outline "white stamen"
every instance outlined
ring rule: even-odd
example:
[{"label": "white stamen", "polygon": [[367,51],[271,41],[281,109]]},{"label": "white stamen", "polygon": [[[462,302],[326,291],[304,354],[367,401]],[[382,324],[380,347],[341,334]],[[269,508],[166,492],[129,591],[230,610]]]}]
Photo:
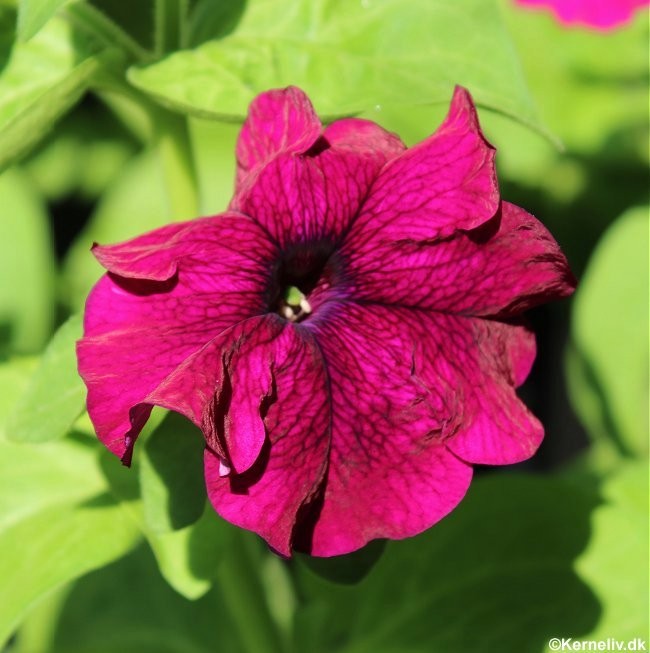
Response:
[{"label": "white stamen", "polygon": [[294,318],[294,313],[292,309],[289,305],[285,305],[281,306],[281,313],[284,318],[290,320]]},{"label": "white stamen", "polygon": [[306,314],[310,314],[312,311],[312,309],[309,303],[305,297],[303,296],[300,300],[299,305],[300,309]]}]

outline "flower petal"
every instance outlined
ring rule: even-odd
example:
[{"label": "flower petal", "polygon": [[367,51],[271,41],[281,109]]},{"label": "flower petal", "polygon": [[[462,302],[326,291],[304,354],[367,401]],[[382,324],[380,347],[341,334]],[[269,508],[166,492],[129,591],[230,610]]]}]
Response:
[{"label": "flower petal", "polygon": [[[302,508],[312,500],[321,485],[326,470],[330,430],[330,410],[326,376],[320,352],[311,336],[299,328],[284,323],[282,330],[268,334],[266,349],[268,365],[262,372],[265,376],[270,370],[273,380],[273,392],[263,417],[268,442],[256,464],[243,474],[224,476],[219,456],[206,449],[205,462],[206,479],[209,497],[217,512],[230,522],[256,532],[264,538],[273,549],[285,556],[290,556],[295,525]],[[251,367],[246,360],[251,354],[245,345],[238,350],[232,362],[235,370],[240,366]]]},{"label": "flower petal", "polygon": [[259,223],[282,248],[296,243],[323,240],[337,241],[357,214],[373,182],[386,162],[398,155],[405,148],[398,138],[371,122],[358,119],[346,119],[330,124],[311,152],[299,156],[293,153],[283,153],[267,164],[253,179],[242,185],[231,203],[231,209],[249,215]]},{"label": "flower petal", "polygon": [[259,169],[280,153],[301,153],[306,151],[318,138],[322,130],[321,124],[307,95],[300,88],[290,86],[284,89],[272,90],[257,96],[250,105],[248,116],[241,130],[236,147],[237,165],[237,186],[239,187],[247,176]]},{"label": "flower petal", "polygon": [[[112,273],[103,277],[90,294],[85,313],[84,337],[78,344],[79,371],[87,385],[89,412],[99,437],[111,451],[128,462],[135,439],[148,417],[151,407],[146,401],[147,396],[188,357],[229,327],[263,311],[266,273],[264,257],[273,251],[261,230],[248,218],[232,215],[194,221],[174,230],[162,229],[120,245],[102,249],[112,269],[129,274],[143,274],[144,279],[125,278]],[[245,252],[234,249],[234,233],[248,242]],[[151,281],[152,277],[164,277],[161,271],[175,269],[174,276],[166,281]]]},{"label": "flower petal", "polygon": [[463,318],[408,309],[369,305],[339,304],[331,320],[318,324],[314,331],[326,361],[332,395],[332,437],[329,466],[320,509],[311,536],[309,551],[314,555],[337,555],[352,551],[374,538],[398,539],[418,534],[449,513],[463,497],[472,476],[471,463],[512,463],[531,456],[544,435],[540,425],[516,396],[514,387],[523,381],[530,368],[534,352],[534,339],[524,327],[474,318]]},{"label": "flower petal", "polygon": [[400,155],[406,148],[402,141],[396,134],[388,132],[374,122],[358,118],[344,118],[327,125],[323,135],[325,142],[338,151],[349,151],[355,153],[364,153],[364,155],[373,155],[377,157],[381,165],[390,160]]},{"label": "flower petal", "polygon": [[559,20],[566,25],[580,24],[603,30],[609,30],[630,21],[636,10],[649,4],[649,0],[515,0],[518,4],[536,7],[549,7]]},{"label": "flower petal", "polygon": [[332,403],[332,439],[328,472],[321,507],[312,529],[308,550],[311,554],[321,556],[339,555],[355,550],[374,538],[404,538],[421,532],[450,512],[464,496],[472,476],[471,466],[457,458],[445,446],[445,432],[452,413],[446,402],[448,393],[437,386],[432,390],[413,372],[414,358],[418,342],[402,320],[419,320],[417,315],[381,307],[361,307],[351,304],[339,304],[331,319],[316,326],[315,333],[327,365]]},{"label": "flower petal", "polygon": [[[261,261],[269,262],[273,259],[275,251],[266,234],[247,216],[232,211],[218,215],[168,225],[121,243],[106,246],[94,245],[93,252],[98,260],[108,271],[121,277],[155,281],[169,281],[177,272],[180,265],[187,275],[201,276],[194,291],[200,292],[214,285],[221,287],[228,279],[229,273],[245,264],[257,270]],[[246,248],[239,247],[239,242],[246,242]],[[226,269],[220,268],[222,258]]]},{"label": "flower petal", "polygon": [[494,164],[495,150],[485,139],[480,129],[475,108],[470,95],[465,89],[457,87],[446,119],[433,135],[421,143],[409,149],[386,165],[375,182],[359,216],[355,221],[346,240],[344,253],[363,255],[394,241],[408,239],[419,240],[445,237],[457,230],[474,228],[494,216],[499,207],[499,193]]},{"label": "flower petal", "polygon": [[468,415],[463,425],[447,442],[449,449],[462,459],[472,464],[499,465],[516,463],[529,459],[538,448],[544,436],[543,426],[516,396],[515,387],[521,384],[527,375],[534,355],[534,337],[525,327],[493,321],[472,318],[461,321],[466,330],[466,341],[473,343],[473,350],[458,351],[458,360],[464,371],[465,395]]},{"label": "flower petal", "polygon": [[543,302],[570,295],[575,288],[575,280],[557,243],[543,225],[531,215],[517,206],[503,202],[501,215],[474,231],[457,233],[449,239],[440,241],[400,239],[384,244],[381,248],[348,258],[347,267],[351,280],[349,287],[355,298],[467,315],[514,315]]}]

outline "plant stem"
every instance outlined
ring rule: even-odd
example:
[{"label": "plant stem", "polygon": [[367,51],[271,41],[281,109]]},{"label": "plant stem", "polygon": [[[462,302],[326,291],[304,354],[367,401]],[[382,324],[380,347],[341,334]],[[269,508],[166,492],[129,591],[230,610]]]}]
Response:
[{"label": "plant stem", "polygon": [[172,52],[186,46],[187,16],[189,5],[188,0],[156,0],[155,5],[155,50],[157,57],[161,57],[167,52]]},{"label": "plant stem", "polygon": [[147,62],[152,60],[152,54],[141,46],[118,25],[101,11],[88,3],[73,3],[67,7],[66,11],[71,22],[81,29],[89,33],[104,44],[112,47],[116,45],[126,52],[138,62]]},{"label": "plant stem", "polygon": [[254,562],[246,540],[238,533],[233,533],[233,540],[227,548],[217,570],[217,581],[226,607],[238,631],[245,649],[249,653],[282,653],[283,649],[280,633],[271,616],[266,603],[263,587],[256,573],[259,568]]}]

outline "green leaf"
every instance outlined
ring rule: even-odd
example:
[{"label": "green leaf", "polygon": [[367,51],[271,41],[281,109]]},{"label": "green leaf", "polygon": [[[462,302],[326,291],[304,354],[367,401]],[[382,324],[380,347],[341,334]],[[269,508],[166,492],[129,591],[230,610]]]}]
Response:
[{"label": "green leaf", "polygon": [[194,118],[190,118],[188,122],[191,145],[196,170],[200,201],[200,214],[205,215],[212,215],[225,211],[231,199],[233,191],[233,181],[235,177],[235,147],[239,129],[237,125]]},{"label": "green leaf", "polygon": [[157,63],[128,70],[131,83],[172,109],[202,117],[242,120],[254,95],[269,88],[298,85],[309,94],[321,115],[330,117],[356,113],[388,102],[408,105],[449,102],[454,84],[468,86],[479,103],[508,115],[536,129],[542,130],[526,86],[511,42],[494,1],[467,0],[461,4],[453,0],[364,0],[358,3],[347,0],[302,0],[288,4],[282,0],[258,0],[248,3],[236,28],[227,37],[205,43],[193,50],[177,52]]},{"label": "green leaf", "polygon": [[219,517],[210,506],[206,506],[200,520],[185,528],[165,533],[157,533],[150,530],[146,530],[146,537],[156,558],[161,573],[170,586],[186,598],[194,600],[204,595],[212,586],[218,575],[217,568],[230,541],[231,532],[234,528]]},{"label": "green leaf", "polygon": [[82,319],[79,314],[69,319],[57,332],[47,348],[39,365],[32,377],[27,388],[9,418],[7,425],[8,438],[16,441],[33,442],[43,442],[64,436],[85,407],[85,387],[77,371],[75,344],[82,334]]},{"label": "green leaf", "polygon": [[108,111],[95,104],[88,106],[82,104],[63,118],[49,138],[21,163],[21,168],[25,170],[36,186],[49,202],[60,202],[72,196],[94,203],[112,181],[122,170],[135,151],[136,144]]},{"label": "green leaf", "polygon": [[567,361],[570,395],[576,411],[594,438],[608,439],[622,455],[647,455],[648,449],[648,292],[648,262],[649,208],[637,208],[625,213],[605,232],[591,259],[574,299],[572,325],[572,354]]},{"label": "green leaf", "polygon": [[63,19],[55,17],[28,43],[16,42],[5,68],[0,73],[0,171],[23,155],[41,139],[61,116],[79,100],[86,89],[93,74],[98,70],[100,63],[94,48],[77,34],[73,34],[71,27]]},{"label": "green leaf", "polygon": [[42,200],[21,170],[13,169],[0,174],[0,197],[2,201],[2,218],[0,222],[0,320],[0,349],[23,353],[39,351],[46,343],[51,331],[54,314],[54,281],[55,268],[53,246],[47,213]]},{"label": "green leaf", "polygon": [[[612,30],[606,36],[596,30],[568,29],[552,17],[551,12],[527,12],[510,0],[504,0],[502,4],[505,17],[521,58],[526,79],[535,96],[543,120],[571,150],[593,154],[605,149],[608,161],[614,159],[629,162],[631,157],[648,161],[647,76],[648,18],[640,11],[632,23],[624,29]],[[605,43],[608,56],[602,56]]]},{"label": "green leaf", "polygon": [[[333,585],[304,570],[298,576],[305,599],[298,612],[295,649],[315,653],[335,650],[348,653],[428,653],[435,651],[490,653],[497,651],[516,651],[520,653],[539,653],[552,636],[583,638],[597,626],[601,608],[597,597],[574,570],[574,563],[590,542],[591,518],[599,503],[599,488],[596,479],[569,479],[500,474],[476,479],[461,505],[443,521],[416,538],[387,544],[386,552],[365,579],[355,586]],[[645,532],[641,525],[631,527],[625,538],[641,537]],[[641,597],[629,596],[630,602]]]},{"label": "green leaf", "polygon": [[24,41],[28,40],[36,34],[69,0],[20,0],[18,7],[18,38]]},{"label": "green leaf", "polygon": [[576,561],[576,570],[594,592],[602,605],[600,620],[595,630],[589,635],[589,639],[597,640],[612,637],[622,640],[629,640],[649,633],[649,604],[648,541],[647,537],[649,522],[648,489],[648,473],[647,460],[621,465],[602,487],[603,504],[595,511],[592,521],[592,534],[588,546]]},{"label": "green leaf", "polygon": [[5,530],[0,535],[0,573],[3,579],[0,592],[0,642],[4,642],[18,624],[21,617],[42,595],[89,571],[103,566],[128,552],[137,540],[139,532],[122,508],[111,499],[107,497],[92,503],[39,512]]},{"label": "green leaf", "polygon": [[97,453],[92,441],[84,436],[77,436],[62,441],[37,445],[12,443],[0,441],[0,534],[8,527],[34,514],[53,509],[57,505],[77,503],[105,491],[106,485],[97,460]]},{"label": "green leaf", "polygon": [[6,440],[6,422],[9,415],[13,409],[15,403],[19,399],[26,388],[32,373],[37,363],[37,359],[32,357],[27,357],[23,358],[12,358],[7,361],[0,362],[0,441]]},{"label": "green leaf", "polygon": [[[161,578],[150,552],[144,547],[139,547],[133,553],[110,566],[93,573],[77,582],[65,601],[57,623],[53,626],[54,636],[47,653],[165,653],[212,653],[219,651],[230,653],[246,653],[225,608],[219,588],[215,587],[206,595],[195,601],[187,600],[172,590]],[[35,653],[19,649],[20,653]]]},{"label": "green leaf", "polygon": [[350,554],[328,558],[318,558],[300,554],[296,556],[300,562],[317,575],[331,582],[343,584],[354,584],[360,581],[367,575],[382,556],[386,545],[386,540],[374,540],[361,549]]},{"label": "green leaf", "polygon": [[132,547],[138,539],[139,531],[133,521],[108,493],[108,488],[98,463],[97,450],[84,435],[57,442],[34,445],[0,442],[0,578],[0,646],[11,634],[23,615],[43,596],[73,579],[122,555]]},{"label": "green leaf", "polygon": [[203,514],[206,498],[205,484],[203,477],[203,460],[204,440],[200,431],[185,418],[171,411],[165,417],[162,423],[147,439],[141,452],[140,480],[146,524],[154,532],[161,533],[182,528],[194,523]]},{"label": "green leaf", "polygon": [[81,232],[70,249],[64,263],[63,288],[63,297],[73,310],[81,310],[92,285],[103,275],[103,270],[90,252],[93,242],[107,244],[121,241],[169,222],[169,208],[165,201],[166,196],[160,166],[153,151],[148,151],[132,159],[103,196],[86,228]]}]

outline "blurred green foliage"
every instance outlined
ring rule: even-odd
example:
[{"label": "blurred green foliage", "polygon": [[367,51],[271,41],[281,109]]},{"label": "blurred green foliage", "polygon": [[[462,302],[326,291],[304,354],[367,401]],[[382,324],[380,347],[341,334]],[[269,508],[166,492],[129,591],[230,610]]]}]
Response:
[{"label": "blurred green foliage", "polygon": [[[544,13],[523,11],[508,0],[316,0],[143,0],[135,4],[116,0],[0,0],[0,397],[0,645],[13,653],[226,652],[543,652],[550,637],[589,639],[648,637],[648,26],[646,14],[624,29],[606,34],[564,29]],[[206,503],[201,467],[201,436],[182,419],[158,410],[141,436],[131,471],[102,449],[83,410],[83,387],[75,372],[74,342],[81,330],[79,315],[90,287],[103,272],[89,252],[92,241],[116,242],[176,219],[219,212],[227,206],[233,185],[235,139],[249,100],[264,88],[292,83],[305,88],[328,117],[358,112],[399,133],[409,145],[429,135],[441,118],[455,82],[468,86],[480,104],[483,129],[497,148],[503,196],[531,210],[553,230],[582,281],[572,303],[536,312],[540,353],[532,380],[522,391],[547,410],[547,445],[561,452],[563,441],[579,442],[578,456],[554,455],[541,475],[522,469],[479,475],[465,500],[442,524],[406,542],[377,543],[349,557],[324,561],[282,560],[265,550],[254,536],[224,523]],[[572,414],[560,372],[567,337],[566,367]]]}]

